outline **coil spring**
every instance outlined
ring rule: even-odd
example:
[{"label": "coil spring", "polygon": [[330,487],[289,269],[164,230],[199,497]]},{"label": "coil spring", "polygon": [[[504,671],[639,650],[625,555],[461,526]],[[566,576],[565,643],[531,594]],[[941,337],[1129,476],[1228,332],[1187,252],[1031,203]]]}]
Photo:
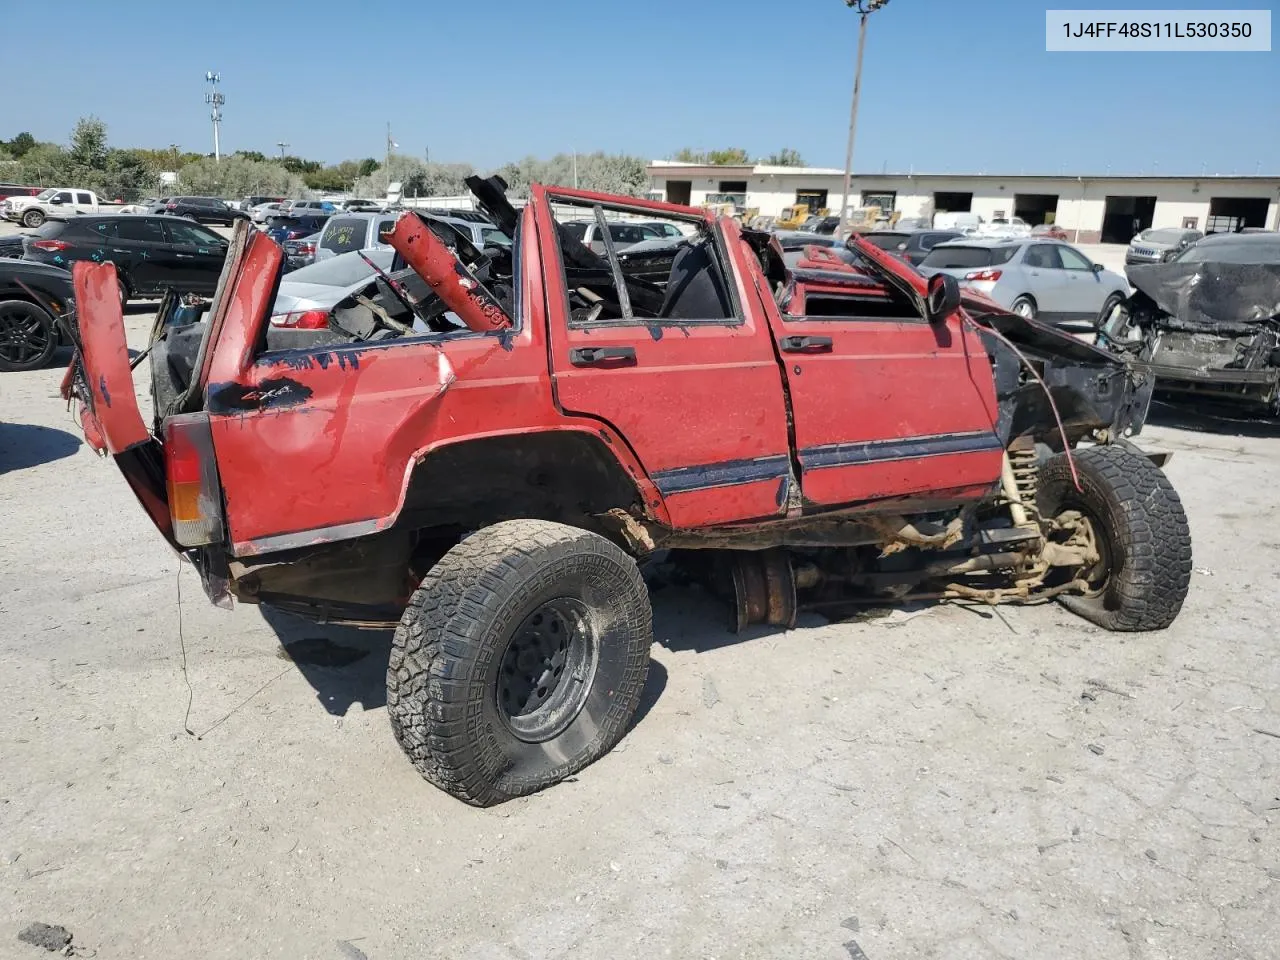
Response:
[{"label": "coil spring", "polygon": [[1039,473],[1038,458],[1036,451],[1033,449],[1009,450],[1009,458],[1017,492],[1029,516],[1038,518],[1037,502]]}]

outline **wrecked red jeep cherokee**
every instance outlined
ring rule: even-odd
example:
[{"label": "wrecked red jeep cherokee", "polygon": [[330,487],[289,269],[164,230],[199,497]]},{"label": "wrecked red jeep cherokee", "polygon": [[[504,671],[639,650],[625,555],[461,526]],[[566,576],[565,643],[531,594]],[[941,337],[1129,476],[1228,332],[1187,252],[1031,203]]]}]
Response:
[{"label": "wrecked red jeep cherokee", "polygon": [[[537,185],[520,211],[508,202],[501,179],[470,180],[479,205],[515,242],[481,250],[443,224],[406,212],[386,236],[398,260],[330,314],[326,330],[287,331],[269,317],[281,273],[281,248],[244,227],[235,234],[217,292],[198,321],[177,325],[163,305],[149,344],[153,410],[149,424],[136,402],[113,266],[76,264],[75,357],[65,381],[92,446],[111,455],[162,535],[199,570],[210,599],[267,604],[320,620],[396,629],[387,678],[391,728],[426,779],[470,804],[489,805],[554,784],[610,750],[629,727],[645,682],[652,634],[649,596],[638,563],[660,551],[727,595],[734,625],[791,625],[804,604],[854,598],[1057,601],[1108,630],[1161,630],[1177,616],[1188,588],[1192,551],[1183,507],[1159,466],[1127,440],[1142,427],[1153,383],[1114,355],[962,292],[949,276],[929,280],[862,240],[785,259],[774,238],[692,208]],[[624,218],[675,223],[681,236],[619,250],[605,222]],[[580,242],[582,220],[598,224],[602,252]]]}]

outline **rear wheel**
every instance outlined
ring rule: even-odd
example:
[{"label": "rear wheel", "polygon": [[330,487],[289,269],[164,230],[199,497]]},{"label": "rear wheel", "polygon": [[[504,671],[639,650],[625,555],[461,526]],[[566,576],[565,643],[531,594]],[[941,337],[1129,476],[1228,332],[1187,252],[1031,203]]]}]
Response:
[{"label": "rear wheel", "polygon": [[388,671],[388,709],[396,739],[426,779],[469,804],[488,806],[553,785],[599,758],[621,739],[636,709],[646,677],[653,631],[647,590],[635,562],[615,545],[593,533],[551,522],[518,519],[486,527],[452,548],[430,571],[414,595],[396,631]]},{"label": "rear wheel", "polygon": [[1035,319],[1037,312],[1037,308],[1034,300],[1029,296],[1024,295],[1017,298],[1013,303],[1010,308],[1013,313],[1028,319]]},{"label": "rear wheel", "polygon": [[0,301],[0,370],[11,372],[33,370],[46,366],[56,349],[58,340],[53,319],[47,312],[34,304],[23,301]]},{"label": "rear wheel", "polygon": [[1039,504],[1041,515],[1049,519],[1072,509],[1082,514],[1092,528],[1101,558],[1098,564],[1081,574],[1092,588],[1087,596],[1065,595],[1060,598],[1065,608],[1098,625],[1113,631],[1143,631],[1163,629],[1174,621],[1188,593],[1192,563],[1190,531],[1180,499],[1164,473],[1146,457],[1122,445],[1113,444],[1079,449],[1072,453],[1082,489],[1076,488],[1066,456],[1061,454],[1041,466]]},{"label": "rear wheel", "polygon": [[198,222],[197,216],[193,213],[186,213],[181,215],[183,219],[186,219],[193,222]]},{"label": "rear wheel", "polygon": [[47,216],[43,210],[38,208],[33,208],[26,211],[22,217],[22,224],[29,229],[34,229],[39,227],[46,221]]}]

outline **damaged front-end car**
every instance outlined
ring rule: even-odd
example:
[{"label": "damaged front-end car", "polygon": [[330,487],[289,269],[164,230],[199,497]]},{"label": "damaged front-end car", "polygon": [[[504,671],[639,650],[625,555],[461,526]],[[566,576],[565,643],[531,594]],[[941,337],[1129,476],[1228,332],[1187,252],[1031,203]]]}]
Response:
[{"label": "damaged front-end car", "polygon": [[1129,356],[1156,378],[1158,391],[1217,399],[1272,416],[1280,412],[1280,263],[1248,263],[1205,261],[1177,262],[1130,267],[1129,278],[1136,291],[1103,319],[1098,342]]}]

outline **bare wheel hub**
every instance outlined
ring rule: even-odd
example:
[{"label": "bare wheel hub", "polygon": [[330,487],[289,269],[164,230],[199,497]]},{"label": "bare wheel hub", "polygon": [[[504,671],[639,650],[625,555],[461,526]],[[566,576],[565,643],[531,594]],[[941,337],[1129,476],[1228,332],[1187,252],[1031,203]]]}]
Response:
[{"label": "bare wheel hub", "polygon": [[588,609],[579,600],[558,598],[543,603],[527,616],[513,634],[500,663],[495,692],[498,714],[515,736],[528,742],[542,742],[552,739],[568,727],[581,709],[592,684],[598,657],[596,640]]}]

